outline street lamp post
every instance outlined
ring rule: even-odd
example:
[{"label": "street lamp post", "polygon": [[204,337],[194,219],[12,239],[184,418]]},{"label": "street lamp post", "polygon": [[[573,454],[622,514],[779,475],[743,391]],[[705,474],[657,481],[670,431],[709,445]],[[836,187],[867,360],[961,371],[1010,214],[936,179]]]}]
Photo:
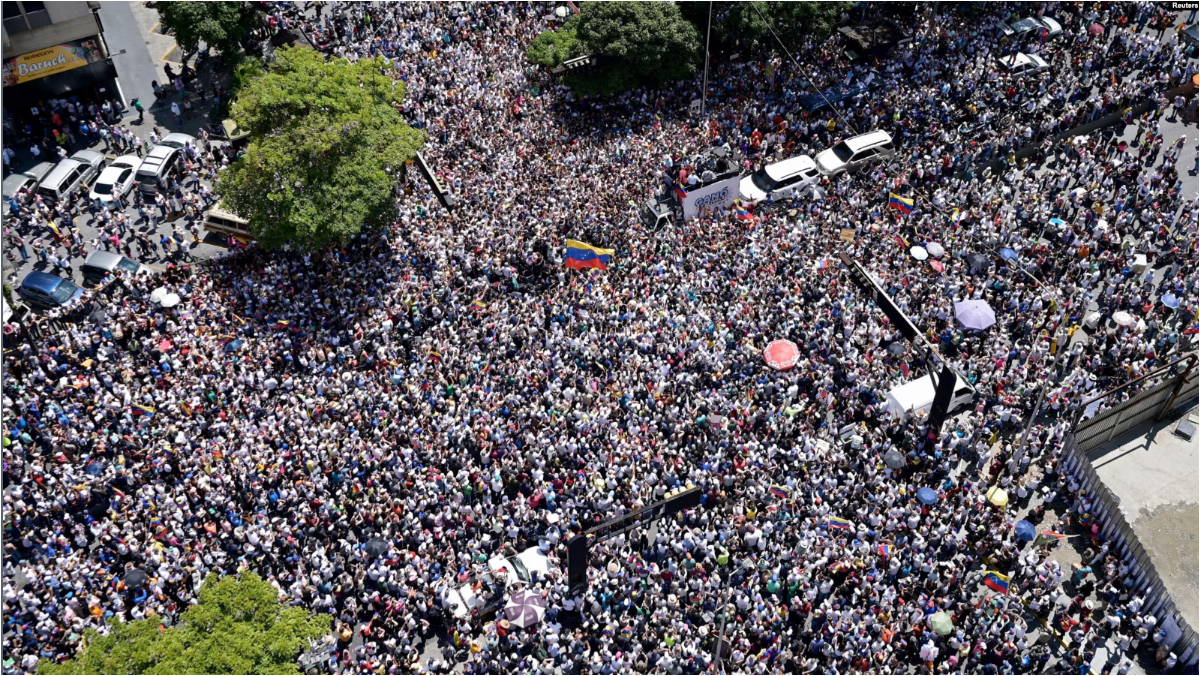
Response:
[{"label": "street lamp post", "polygon": [[711,26],[712,20],[713,2],[710,0],[706,35],[705,58],[701,104],[701,117],[706,118],[707,112],[706,101],[708,86],[708,77],[710,57]]}]

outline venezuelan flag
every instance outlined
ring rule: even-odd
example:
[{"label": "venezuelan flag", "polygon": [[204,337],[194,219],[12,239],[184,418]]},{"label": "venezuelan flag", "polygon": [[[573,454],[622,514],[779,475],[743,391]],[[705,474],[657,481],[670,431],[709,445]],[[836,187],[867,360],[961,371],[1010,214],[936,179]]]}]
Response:
[{"label": "venezuelan flag", "polygon": [[983,584],[988,587],[998,592],[1007,593],[1009,586],[1009,577],[996,571],[987,571],[983,579]]},{"label": "venezuelan flag", "polygon": [[830,516],[828,519],[830,529],[842,529],[846,530],[851,529],[853,524],[848,520],[834,516]]},{"label": "venezuelan flag", "polygon": [[894,240],[903,250],[907,251],[909,247],[908,241],[902,236],[898,234],[892,236]]},{"label": "venezuelan flag", "polygon": [[152,417],[156,411],[155,409],[144,405],[133,404],[131,407],[132,414],[136,416],[139,415],[144,415],[148,417]]},{"label": "venezuelan flag", "polygon": [[906,214],[910,214],[912,212],[914,205],[914,199],[903,197],[894,193],[889,193],[889,206],[899,210]]},{"label": "venezuelan flag", "polygon": [[291,325],[290,321],[286,320],[278,320],[273,323],[273,328],[278,329],[288,329]]},{"label": "venezuelan flag", "polygon": [[681,181],[677,179],[674,184],[674,191],[677,197],[681,200],[687,197],[688,193],[687,189]]},{"label": "venezuelan flag", "polygon": [[565,267],[575,269],[593,268],[607,270],[607,265],[614,254],[613,250],[596,247],[579,241],[568,239],[566,244],[567,248],[566,257],[564,263]]},{"label": "venezuelan flag", "polygon": [[769,490],[776,497],[782,500],[787,500],[791,498],[790,490],[783,486],[779,485],[772,485]]},{"label": "venezuelan flag", "polygon": [[750,211],[743,206],[739,205],[735,207],[735,214],[736,218],[745,220],[746,219],[752,219],[753,217]]},{"label": "venezuelan flag", "polygon": [[879,544],[878,547],[878,553],[886,559],[890,557],[894,550],[894,545],[888,544]]}]

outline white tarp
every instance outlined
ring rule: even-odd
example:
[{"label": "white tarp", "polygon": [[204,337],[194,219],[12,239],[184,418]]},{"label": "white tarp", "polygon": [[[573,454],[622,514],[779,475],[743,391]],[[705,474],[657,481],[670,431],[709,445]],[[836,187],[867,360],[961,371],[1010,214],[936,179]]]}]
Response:
[{"label": "white tarp", "polygon": [[713,209],[731,206],[737,198],[739,193],[740,176],[734,176],[722,181],[689,191],[688,195],[683,200],[684,220],[690,220],[695,217],[700,210],[705,208]]}]

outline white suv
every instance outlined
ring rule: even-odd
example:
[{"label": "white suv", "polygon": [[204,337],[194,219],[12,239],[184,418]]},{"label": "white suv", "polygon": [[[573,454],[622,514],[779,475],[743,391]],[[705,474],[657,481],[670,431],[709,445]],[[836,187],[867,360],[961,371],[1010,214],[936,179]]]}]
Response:
[{"label": "white suv", "polygon": [[801,195],[811,191],[821,176],[813,159],[805,154],[765,166],[756,172],[741,179],[739,187],[740,199],[747,203],[754,203],[771,198],[777,199],[789,195]]},{"label": "white suv", "polygon": [[890,159],[895,153],[893,142],[889,134],[883,131],[878,130],[847,139],[818,154],[816,158],[817,166],[822,174],[832,177],[848,171],[855,171],[873,162]]}]

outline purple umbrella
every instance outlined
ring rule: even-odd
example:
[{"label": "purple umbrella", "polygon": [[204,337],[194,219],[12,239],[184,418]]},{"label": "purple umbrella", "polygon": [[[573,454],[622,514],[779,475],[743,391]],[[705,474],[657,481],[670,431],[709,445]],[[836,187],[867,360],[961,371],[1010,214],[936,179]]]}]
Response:
[{"label": "purple umbrella", "polygon": [[544,599],[537,593],[528,591],[520,591],[511,595],[504,608],[504,617],[514,626],[522,628],[528,628],[541,621],[545,614],[546,606]]},{"label": "purple umbrella", "polygon": [[955,315],[964,328],[978,330],[986,329],[996,323],[995,313],[985,301],[979,300],[970,300],[954,304]]}]

